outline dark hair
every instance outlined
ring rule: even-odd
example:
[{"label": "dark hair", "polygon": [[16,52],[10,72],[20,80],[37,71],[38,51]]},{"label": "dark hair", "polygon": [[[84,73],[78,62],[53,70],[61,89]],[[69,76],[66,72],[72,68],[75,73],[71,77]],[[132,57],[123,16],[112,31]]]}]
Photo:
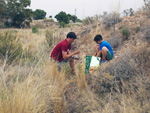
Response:
[{"label": "dark hair", "polygon": [[99,34],[94,37],[94,41],[99,41],[103,40],[103,37]]},{"label": "dark hair", "polygon": [[69,37],[70,38],[77,39],[77,37],[75,33],[73,32],[69,32],[67,35],[67,39]]}]

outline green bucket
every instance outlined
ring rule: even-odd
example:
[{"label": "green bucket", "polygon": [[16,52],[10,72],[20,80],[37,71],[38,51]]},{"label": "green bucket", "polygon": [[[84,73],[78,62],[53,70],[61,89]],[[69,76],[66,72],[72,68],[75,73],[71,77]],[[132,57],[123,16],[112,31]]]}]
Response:
[{"label": "green bucket", "polygon": [[90,65],[92,57],[93,56],[86,56],[85,61],[85,74],[88,74],[89,73]]}]

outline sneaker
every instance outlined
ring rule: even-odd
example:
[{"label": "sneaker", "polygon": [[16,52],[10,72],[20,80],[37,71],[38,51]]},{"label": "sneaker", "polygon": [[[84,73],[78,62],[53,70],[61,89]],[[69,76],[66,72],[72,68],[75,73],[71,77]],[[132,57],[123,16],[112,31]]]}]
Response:
[{"label": "sneaker", "polygon": [[108,61],[106,60],[101,60],[100,63],[101,66],[102,62],[104,64]]}]

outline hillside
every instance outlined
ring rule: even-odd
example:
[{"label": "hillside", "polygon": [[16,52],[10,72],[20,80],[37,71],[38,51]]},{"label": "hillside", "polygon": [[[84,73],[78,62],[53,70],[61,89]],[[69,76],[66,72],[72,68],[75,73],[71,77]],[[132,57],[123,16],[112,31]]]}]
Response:
[{"label": "hillside", "polygon": [[[0,68],[1,72],[0,77],[0,113],[73,113],[149,113],[150,109],[150,36],[150,20],[144,13],[137,13],[136,15],[129,17],[122,17],[121,21],[115,24],[115,26],[106,27],[103,20],[99,21],[95,21],[91,24],[85,25],[83,24],[71,25],[65,28],[59,28],[58,24],[53,22],[47,26],[48,23],[43,21],[33,22],[31,25],[35,26],[37,22],[40,27],[37,27],[39,32],[33,34],[31,29],[0,29],[0,52],[1,53]],[[76,33],[79,39],[77,39],[73,45],[72,51],[79,49],[81,52],[79,56],[81,61],[76,61],[75,69],[76,75],[73,76],[70,71],[68,64],[64,64],[62,71],[58,72],[56,64],[50,60],[50,54],[53,48],[57,43],[66,38],[66,34],[71,31]],[[85,68],[85,56],[94,54],[94,48],[95,43],[93,40],[96,34],[101,34],[105,40],[106,40],[112,45],[114,52],[114,59],[100,66],[91,74],[85,74],[84,70]],[[126,30],[125,34],[123,34],[123,30]]]}]

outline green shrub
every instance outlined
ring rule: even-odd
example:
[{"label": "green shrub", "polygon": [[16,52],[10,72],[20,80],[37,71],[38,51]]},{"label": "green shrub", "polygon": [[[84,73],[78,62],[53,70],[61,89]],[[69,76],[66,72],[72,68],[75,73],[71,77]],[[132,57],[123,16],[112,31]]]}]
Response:
[{"label": "green shrub", "polygon": [[137,33],[140,31],[140,27],[136,27],[135,30],[136,34]]},{"label": "green shrub", "polygon": [[21,57],[22,53],[23,49],[22,51],[22,46],[18,39],[17,40],[16,34],[12,31],[6,31],[8,32],[0,33],[0,58],[4,60],[6,58],[7,58],[7,62],[10,63],[11,63],[15,60]]},{"label": "green shrub", "polygon": [[32,27],[32,33],[38,33],[39,32],[37,28],[38,27],[33,26],[35,27]]},{"label": "green shrub", "polygon": [[130,36],[130,32],[128,28],[127,27],[123,27],[122,30],[123,40],[129,39],[127,38]]}]

